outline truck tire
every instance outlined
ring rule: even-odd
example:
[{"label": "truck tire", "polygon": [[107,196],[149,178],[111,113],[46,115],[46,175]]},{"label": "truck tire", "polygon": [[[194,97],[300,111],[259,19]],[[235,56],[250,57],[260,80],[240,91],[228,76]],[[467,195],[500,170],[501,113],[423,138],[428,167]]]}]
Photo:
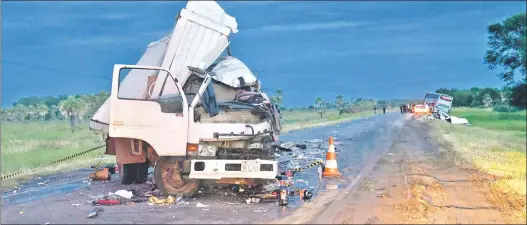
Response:
[{"label": "truck tire", "polygon": [[148,173],[148,167],[149,167],[148,163],[133,163],[129,164],[122,164],[120,167],[120,171],[119,169],[121,180],[121,184],[130,184],[137,183],[135,184],[145,183],[147,179]]},{"label": "truck tire", "polygon": [[180,163],[175,157],[160,157],[157,161],[155,166],[154,173],[154,181],[161,193],[175,196],[192,197],[198,190],[200,186],[200,181],[193,179],[189,179],[187,175],[182,175],[180,168],[181,161]]}]

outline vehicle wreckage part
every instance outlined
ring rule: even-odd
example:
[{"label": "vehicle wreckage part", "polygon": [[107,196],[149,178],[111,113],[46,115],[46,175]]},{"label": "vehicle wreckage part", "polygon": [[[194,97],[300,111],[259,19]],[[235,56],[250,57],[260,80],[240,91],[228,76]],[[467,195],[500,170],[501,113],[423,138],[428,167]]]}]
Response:
[{"label": "vehicle wreckage part", "polygon": [[[165,68],[171,68],[171,71],[181,83],[185,83],[188,75],[188,66],[198,66],[200,63],[205,68],[211,65],[214,61],[225,49],[229,43],[228,38],[230,34],[238,32],[235,18],[229,15],[214,1],[189,1],[181,11],[171,33],[167,36],[158,41],[150,43],[140,60],[135,64],[158,66]],[[138,72],[130,74],[124,78],[121,85],[122,89],[131,93],[136,92],[139,98],[144,94],[143,90],[147,89],[145,81],[150,74]],[[95,114],[90,121],[90,129],[109,132],[110,110],[110,98],[108,98]],[[152,97],[157,97],[162,86],[162,81],[166,78],[166,73],[161,73],[151,93]]]},{"label": "vehicle wreckage part", "polygon": [[198,154],[199,146],[198,144],[187,143],[187,148],[186,153],[187,151],[187,156],[196,156]]},{"label": "vehicle wreckage part", "polygon": [[198,191],[200,184],[199,180],[190,179],[182,173],[182,166],[183,162],[176,159],[176,157],[160,157],[156,164],[154,171],[154,180],[161,193],[169,195],[181,195],[184,197],[191,197]]},{"label": "vehicle wreckage part", "polygon": [[218,149],[217,145],[213,144],[206,144],[200,143],[198,153],[199,156],[211,157],[215,157]]},{"label": "vehicle wreckage part", "polygon": [[[171,36],[171,40],[167,46],[166,52],[160,67],[170,68],[170,72],[175,75],[175,78],[183,84],[187,80],[189,71],[188,66],[197,67],[201,69],[205,69],[211,65],[221,54],[229,44],[228,37],[231,33],[237,33],[237,24],[235,18],[225,13],[223,9],[215,2],[195,1],[189,1],[186,7],[181,10]],[[153,96],[157,97],[161,90],[162,81],[158,80],[153,91]],[[159,78],[164,79],[165,74],[161,73]]]},{"label": "vehicle wreckage part", "polygon": [[224,133],[214,132],[213,135],[214,138],[219,138],[221,136],[232,136],[249,137],[257,137],[266,134],[272,134],[272,132],[270,131],[265,130],[262,132],[258,131],[257,134],[248,134],[240,133],[238,134],[233,132],[229,133]]},{"label": "vehicle wreckage part", "polygon": [[89,178],[93,180],[102,180],[104,181],[109,180],[111,179],[111,175],[109,169],[110,168],[103,168],[98,170],[93,173],[89,174]]},{"label": "vehicle wreckage part", "polygon": [[247,185],[252,186],[256,184],[255,179],[251,179],[241,178],[242,179],[236,178],[223,178],[216,181],[217,184],[230,184],[243,185]]},{"label": "vehicle wreckage part", "polygon": [[191,160],[191,168],[189,177],[193,179],[211,179],[234,178],[249,178],[272,179],[274,180],[277,174],[277,162],[272,160],[262,160],[256,159],[258,160]]}]

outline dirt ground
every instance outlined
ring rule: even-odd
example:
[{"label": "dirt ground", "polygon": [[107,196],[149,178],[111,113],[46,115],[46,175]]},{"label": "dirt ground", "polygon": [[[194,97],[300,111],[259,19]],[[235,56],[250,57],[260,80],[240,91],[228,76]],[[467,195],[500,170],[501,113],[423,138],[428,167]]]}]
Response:
[{"label": "dirt ground", "polygon": [[487,224],[520,223],[525,224],[525,206],[525,198],[517,196],[507,196],[489,188],[492,177],[479,173],[468,164],[458,159],[447,149],[451,146],[438,146],[431,142],[429,125],[423,122],[413,120],[408,122],[388,152],[382,156],[371,174],[358,186],[356,191],[346,196],[344,200],[345,204],[332,222],[342,224],[363,224],[404,223],[455,224],[459,223],[468,224]]}]

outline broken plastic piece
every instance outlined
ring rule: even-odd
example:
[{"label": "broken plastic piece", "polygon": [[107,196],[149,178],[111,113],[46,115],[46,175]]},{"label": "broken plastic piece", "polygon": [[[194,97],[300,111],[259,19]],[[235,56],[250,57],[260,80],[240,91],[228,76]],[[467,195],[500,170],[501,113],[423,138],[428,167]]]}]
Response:
[{"label": "broken plastic piece", "polygon": [[133,193],[131,191],[123,190],[119,190],[115,192],[115,195],[117,195],[121,197],[129,199],[133,197]]},{"label": "broken plastic piece", "polygon": [[94,201],[91,203],[94,205],[117,205],[121,204],[121,201],[114,199],[102,199]]},{"label": "broken plastic piece", "polygon": [[303,150],[306,149],[307,149],[307,145],[305,144],[296,144],[296,148],[297,147]]},{"label": "broken plastic piece", "polygon": [[98,170],[94,173],[91,173],[89,176],[90,179],[95,180],[101,180],[105,181],[106,180],[110,180],[111,178],[111,174],[110,176],[109,170],[108,168],[104,168],[100,170]]}]

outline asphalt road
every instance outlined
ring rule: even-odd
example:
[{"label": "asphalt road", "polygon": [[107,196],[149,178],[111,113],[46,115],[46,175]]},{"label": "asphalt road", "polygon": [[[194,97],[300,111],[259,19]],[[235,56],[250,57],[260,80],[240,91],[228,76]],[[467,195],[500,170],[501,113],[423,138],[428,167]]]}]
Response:
[{"label": "asphalt road", "polygon": [[[279,207],[274,203],[246,203],[244,198],[229,190],[218,189],[210,190],[203,190],[201,195],[193,199],[186,199],[179,205],[162,206],[140,203],[129,205],[106,206],[96,218],[85,218],[93,208],[91,201],[108,193],[123,189],[134,189],[140,191],[146,191],[151,187],[147,184],[139,185],[120,185],[117,178],[105,183],[97,182],[87,183],[86,175],[92,171],[85,169],[66,174],[59,174],[30,181],[15,192],[9,191],[2,195],[1,223],[63,224],[118,223],[201,223],[205,224],[228,223],[262,223],[290,216],[301,212],[295,209],[307,205],[296,197],[292,198],[289,207]],[[282,152],[279,160],[281,165],[287,167],[304,166],[318,159],[323,159],[327,150],[327,138],[334,136],[339,169],[344,179],[319,182],[315,168],[298,173],[295,177],[297,187],[315,189],[315,195],[310,204],[316,204],[317,198],[324,198],[327,183],[336,184],[340,190],[349,185],[365,165],[367,159],[379,154],[390,146],[395,137],[394,130],[402,125],[404,117],[397,113],[388,113],[341,124],[296,131],[281,135],[284,146],[294,146],[294,144],[302,143],[307,145],[307,149],[296,149],[292,152]],[[207,207],[196,207],[197,203],[204,203]]]}]

